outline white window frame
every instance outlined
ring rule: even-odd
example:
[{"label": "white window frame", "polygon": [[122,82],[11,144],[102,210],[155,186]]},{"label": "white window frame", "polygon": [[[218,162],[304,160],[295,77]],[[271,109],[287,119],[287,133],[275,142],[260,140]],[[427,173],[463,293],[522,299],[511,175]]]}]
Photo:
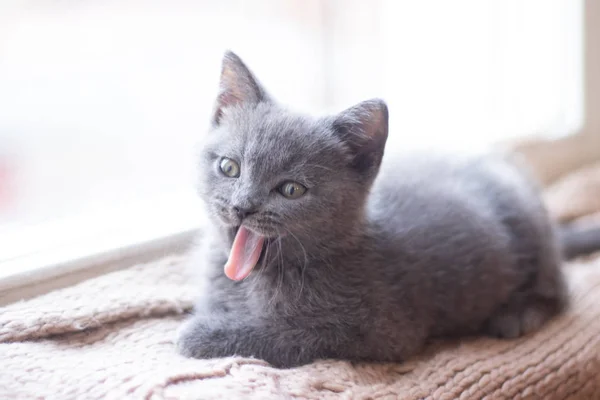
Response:
[{"label": "white window frame", "polygon": [[[54,222],[46,222],[39,226],[25,226],[22,230],[17,227],[7,229],[3,235],[0,231],[0,243],[7,243],[16,250],[13,257],[0,261],[0,306],[16,301],[29,298],[52,290],[68,286],[89,278],[144,262],[170,255],[184,252],[193,244],[198,232],[198,228],[204,220],[197,203],[174,198],[169,201],[155,204],[138,212],[112,210],[103,215],[91,216],[87,218],[61,219]],[[65,235],[68,241],[59,241],[37,249],[33,248],[31,243],[44,243],[44,238],[51,237],[56,231],[60,239],[65,239],[59,232],[83,232],[87,235],[77,238],[71,234]],[[42,238],[31,238],[35,233]],[[94,231],[90,230],[88,226],[94,226]]]},{"label": "white window frame", "polygon": [[579,133],[562,138],[553,140],[536,140],[526,141],[515,146],[515,150],[524,155],[543,184],[548,185],[568,173],[588,164],[600,160],[600,18],[600,2],[593,0],[584,0],[583,40],[584,68],[583,79],[584,97],[583,95],[584,123]]}]

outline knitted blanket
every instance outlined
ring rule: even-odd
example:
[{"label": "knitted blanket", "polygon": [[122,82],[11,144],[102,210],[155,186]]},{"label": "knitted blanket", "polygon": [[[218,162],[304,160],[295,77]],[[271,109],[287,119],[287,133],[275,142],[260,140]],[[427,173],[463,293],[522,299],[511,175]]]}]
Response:
[{"label": "knitted blanket", "polygon": [[0,399],[236,399],[304,398],[309,399],[481,399],[600,399],[600,256],[566,267],[574,304],[568,313],[552,321],[536,334],[515,340],[499,340],[483,337],[433,343],[419,357],[402,364],[355,364],[339,361],[322,361],[293,370],[277,370],[260,360],[240,358],[205,360],[186,359],[176,354],[173,342],[177,328],[192,304],[195,289],[184,268],[182,256],[169,258],[102,276],[62,290],[0,309]]}]

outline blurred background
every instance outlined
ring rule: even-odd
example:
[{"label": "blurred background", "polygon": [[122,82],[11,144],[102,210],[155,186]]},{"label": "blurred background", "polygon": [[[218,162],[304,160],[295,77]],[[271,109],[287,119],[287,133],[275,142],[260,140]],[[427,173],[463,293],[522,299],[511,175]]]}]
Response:
[{"label": "blurred background", "polygon": [[558,139],[577,134],[586,124],[586,95],[584,80],[586,54],[585,19],[594,0],[344,0],[188,0],[24,0],[0,2],[0,261],[86,239],[113,236],[130,226],[157,234],[198,224],[194,192],[195,144],[206,130],[217,86],[221,58],[225,49],[232,49],[242,57],[276,99],[298,110],[320,114],[335,112],[369,97],[382,97],[388,102],[391,114],[388,152],[429,146],[467,149],[533,138]]}]

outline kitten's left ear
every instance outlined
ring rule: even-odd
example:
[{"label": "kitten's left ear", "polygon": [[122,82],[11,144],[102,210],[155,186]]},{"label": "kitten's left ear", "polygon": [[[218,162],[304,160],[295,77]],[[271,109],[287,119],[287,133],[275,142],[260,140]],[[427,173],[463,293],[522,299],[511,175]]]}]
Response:
[{"label": "kitten's left ear", "polygon": [[361,172],[365,173],[369,176],[374,176],[377,172],[382,159],[388,134],[388,109],[386,103],[380,99],[372,99],[358,104],[342,112],[334,119],[333,126],[335,134],[343,140],[349,147],[353,155],[352,166]]},{"label": "kitten's left ear", "polygon": [[227,51],[223,57],[220,81],[220,89],[215,106],[213,117],[213,123],[218,126],[223,116],[223,109],[242,104],[256,104],[263,101],[268,101],[269,97],[254,75],[237,55],[231,51]]}]

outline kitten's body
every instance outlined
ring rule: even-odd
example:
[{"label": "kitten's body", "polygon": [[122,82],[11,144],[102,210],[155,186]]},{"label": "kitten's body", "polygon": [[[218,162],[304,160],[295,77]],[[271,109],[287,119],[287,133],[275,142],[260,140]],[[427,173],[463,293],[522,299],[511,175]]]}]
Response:
[{"label": "kitten's body", "polygon": [[[377,175],[387,132],[387,108],[379,101],[366,102],[335,117],[320,119],[291,114],[273,103],[235,55],[226,56],[222,81],[225,93],[218,102],[214,129],[206,144],[201,192],[213,221],[204,234],[202,249],[193,266],[203,270],[206,285],[193,317],[182,329],[177,346],[184,355],[201,358],[235,355],[254,356],[281,367],[300,365],[321,358],[386,361],[401,361],[418,351],[429,337],[482,332],[510,338],[536,329],[566,305],[566,293],[560,267],[561,249],[536,189],[512,164],[498,157],[448,158],[428,155],[386,159]],[[260,262],[245,280],[232,281],[223,274],[239,223],[268,238]],[[304,197],[294,200],[284,199],[272,190],[278,181],[298,179],[309,188]],[[221,156],[239,159],[242,173],[234,179],[222,177],[214,168]],[[254,206],[252,214],[239,220],[230,212],[241,204]]]}]

